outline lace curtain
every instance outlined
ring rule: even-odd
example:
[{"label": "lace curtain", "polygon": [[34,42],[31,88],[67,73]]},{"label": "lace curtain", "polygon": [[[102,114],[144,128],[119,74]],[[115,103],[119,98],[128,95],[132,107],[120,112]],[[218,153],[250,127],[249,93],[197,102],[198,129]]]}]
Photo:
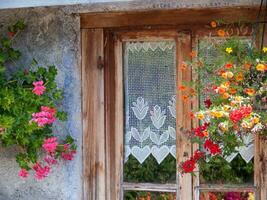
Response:
[{"label": "lace curtain", "polygon": [[142,164],[148,156],[152,154],[159,164],[160,164],[169,153],[176,158],[176,101],[175,97],[176,85],[176,78],[175,41],[163,41],[161,42],[128,42],[124,43],[124,77],[125,99],[125,161],[127,161],[129,155],[133,155]]}]

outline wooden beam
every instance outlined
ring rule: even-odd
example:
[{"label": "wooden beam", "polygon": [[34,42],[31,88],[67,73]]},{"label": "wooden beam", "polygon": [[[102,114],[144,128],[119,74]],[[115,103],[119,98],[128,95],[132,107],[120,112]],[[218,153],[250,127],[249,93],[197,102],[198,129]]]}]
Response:
[{"label": "wooden beam", "polygon": [[[178,131],[176,143],[177,147],[177,163],[179,164],[184,161],[190,158],[192,154],[192,146],[191,142],[187,137],[186,133],[180,130],[182,128],[186,130],[191,130],[192,126],[191,120],[189,114],[191,110],[191,102],[182,101],[182,93],[178,91],[177,96],[177,101],[176,99],[177,105],[176,117],[177,133]],[[177,65],[177,80],[178,86],[185,82],[190,82],[192,77],[191,74],[191,68],[186,68],[185,70],[181,70],[181,67],[184,61],[185,61],[191,58],[189,57],[191,50],[192,46],[191,45],[191,36],[190,32],[186,32],[182,33],[179,33],[177,44],[177,56],[178,60]],[[183,174],[179,179],[179,190],[178,194],[179,196],[179,200],[193,200],[193,187],[192,178],[191,174]]]},{"label": "wooden beam", "polygon": [[169,192],[173,193],[177,192],[177,185],[175,184],[164,184],[146,183],[123,183],[122,188],[127,191],[143,191],[160,192]]},{"label": "wooden beam", "polygon": [[105,199],[105,148],[104,116],[104,76],[103,69],[99,68],[99,57],[104,57],[103,44],[103,29],[96,29],[94,30],[82,30],[81,36],[82,40],[82,104],[83,126],[83,160],[84,196],[84,200],[101,200]]},{"label": "wooden beam", "polygon": [[208,24],[211,20],[222,19],[227,22],[238,22],[242,21],[249,22],[256,20],[259,7],[255,6],[253,7],[234,7],[212,8],[189,8],[170,10],[152,10],[148,11],[116,12],[109,12],[91,13],[81,14],[81,28],[104,28],[123,27],[144,26],[167,25],[182,25],[187,24],[191,25]]}]

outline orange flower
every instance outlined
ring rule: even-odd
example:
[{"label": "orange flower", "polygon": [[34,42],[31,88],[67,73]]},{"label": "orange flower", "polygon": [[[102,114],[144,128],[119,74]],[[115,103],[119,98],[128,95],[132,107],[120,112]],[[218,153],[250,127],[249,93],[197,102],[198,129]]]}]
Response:
[{"label": "orange flower", "polygon": [[217,74],[220,76],[222,76],[222,74],[226,72],[224,69],[220,69]]},{"label": "orange flower", "polygon": [[256,67],[256,70],[259,71],[264,72],[266,70],[266,66],[263,64],[259,63]]},{"label": "orange flower", "polygon": [[247,88],[243,91],[250,96],[254,96],[255,94],[255,90],[251,88]]},{"label": "orange flower", "polygon": [[230,97],[229,93],[225,92],[224,94],[223,92],[223,97],[224,99],[228,99]]},{"label": "orange flower", "polygon": [[220,29],[217,31],[218,36],[223,37],[224,37],[226,33],[225,32],[224,30]]},{"label": "orange flower", "polygon": [[235,94],[237,90],[234,88],[230,88],[229,91],[230,94]]},{"label": "orange flower", "polygon": [[195,118],[195,114],[192,112],[190,112],[189,115],[191,119]]},{"label": "orange flower", "polygon": [[234,66],[233,65],[232,63],[227,63],[226,65],[225,63],[225,68],[230,69]]},{"label": "orange flower", "polygon": [[228,80],[226,83],[225,81],[222,85],[221,83],[221,87],[229,88],[231,84]]},{"label": "orange flower", "polygon": [[244,77],[244,76],[242,73],[238,73],[235,77],[236,81],[240,82],[243,81]]},{"label": "orange flower", "polygon": [[182,95],[182,101],[187,102],[189,98],[188,95]]},{"label": "orange flower", "polygon": [[251,65],[250,63],[245,63],[244,66],[245,69],[248,70],[250,69]]},{"label": "orange flower", "polygon": [[182,85],[179,87],[180,92],[181,91],[185,91],[186,90],[186,86]]},{"label": "orange flower", "polygon": [[225,93],[226,89],[222,87],[218,87],[218,93],[221,94]]},{"label": "orange flower", "polygon": [[182,69],[180,70],[185,70],[187,68],[187,64],[183,62],[180,67]]},{"label": "orange flower", "polygon": [[197,54],[196,51],[192,51],[190,54],[191,57],[194,58],[198,55]]},{"label": "orange flower", "polygon": [[203,137],[208,137],[209,135],[208,131],[206,130],[201,133],[205,136]]},{"label": "orange flower", "polygon": [[217,27],[217,23],[214,21],[213,20],[210,24],[210,25],[212,28],[216,28]]}]

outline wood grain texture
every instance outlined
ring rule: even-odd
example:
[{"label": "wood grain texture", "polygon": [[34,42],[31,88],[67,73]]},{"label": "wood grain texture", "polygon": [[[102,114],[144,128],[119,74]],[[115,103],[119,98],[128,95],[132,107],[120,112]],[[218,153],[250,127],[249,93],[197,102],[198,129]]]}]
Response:
[{"label": "wood grain texture", "polygon": [[82,94],[83,128],[83,146],[84,188],[84,200],[101,200],[105,199],[105,182],[106,178],[105,173],[105,151],[104,110],[104,76],[103,69],[97,68],[99,56],[104,56],[103,45],[103,29],[96,29],[94,30],[82,30]]},{"label": "wood grain texture", "polygon": [[188,24],[192,25],[207,24],[211,21],[215,19],[223,19],[230,22],[237,21],[255,21],[256,19],[259,7],[255,6],[256,7],[236,7],[214,8],[185,8],[169,10],[138,11],[126,12],[109,12],[91,13],[81,14],[81,28],[99,28],[124,27],[143,26],[166,25],[175,25]]},{"label": "wood grain texture", "polygon": [[[185,130],[191,130],[192,124],[189,114],[191,110],[191,102],[182,101],[182,93],[178,91],[177,96],[177,107],[176,116],[177,131],[178,131],[176,144],[177,146],[177,160],[178,164],[190,158],[192,154],[192,145],[190,141],[187,137],[185,132],[180,129],[181,127]],[[177,56],[178,60],[177,65],[178,63],[177,70],[177,80],[178,86],[185,82],[190,82],[192,77],[191,76],[191,68],[186,68],[185,70],[181,70],[181,67],[184,61],[188,60],[191,50],[191,36],[190,32],[180,32],[177,45]],[[183,174],[179,179],[179,190],[178,194],[180,200],[192,200],[193,196],[193,192],[192,178],[191,174]]]}]

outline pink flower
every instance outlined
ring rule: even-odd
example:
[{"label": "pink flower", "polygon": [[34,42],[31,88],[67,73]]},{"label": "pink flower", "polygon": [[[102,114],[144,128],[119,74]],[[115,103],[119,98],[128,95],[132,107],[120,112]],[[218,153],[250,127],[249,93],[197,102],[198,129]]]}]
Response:
[{"label": "pink flower", "polygon": [[56,149],[58,144],[57,139],[56,137],[53,137],[45,139],[43,144],[42,147],[49,153],[54,153]]},{"label": "pink flower", "polygon": [[73,159],[74,155],[75,153],[76,155],[76,151],[74,150],[73,150],[69,152],[63,152],[62,151],[61,156],[64,160],[68,160],[71,161]]},{"label": "pink flower", "polygon": [[50,155],[46,155],[44,159],[45,161],[48,165],[52,165],[57,164],[57,160],[52,156]]},{"label": "pink flower", "polygon": [[25,169],[21,169],[18,175],[22,178],[27,178],[28,176],[28,171]]},{"label": "pink flower", "polygon": [[35,172],[35,178],[38,180],[40,180],[48,176],[48,175],[50,171],[50,167],[48,166],[41,167],[43,166],[39,165],[41,164],[37,162],[33,167],[33,169]]},{"label": "pink flower", "polygon": [[33,82],[33,85],[34,87],[32,91],[33,93],[39,96],[43,94],[46,88],[43,84],[43,81],[41,80],[39,81]]},{"label": "pink flower", "polygon": [[31,121],[37,122],[38,126],[41,126],[42,127],[47,124],[49,125],[53,123],[56,119],[55,114],[56,114],[56,110],[53,108],[52,108],[45,106],[41,106],[41,111],[36,113],[33,113],[32,115],[32,119]]}]

